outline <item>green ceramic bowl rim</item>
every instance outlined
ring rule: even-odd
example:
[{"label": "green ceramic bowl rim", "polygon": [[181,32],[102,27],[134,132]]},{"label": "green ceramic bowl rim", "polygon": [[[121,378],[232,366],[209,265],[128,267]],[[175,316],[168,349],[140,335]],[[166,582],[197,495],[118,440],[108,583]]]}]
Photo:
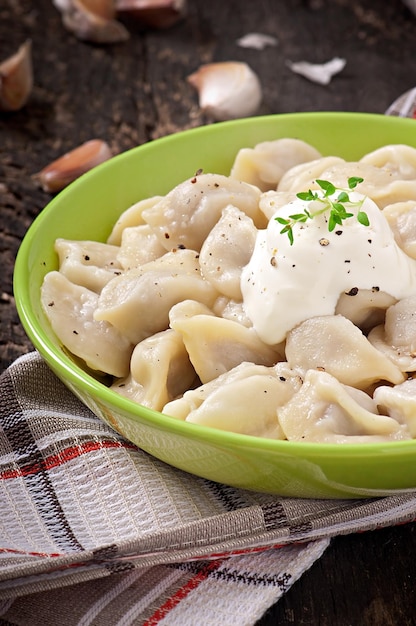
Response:
[{"label": "green ceramic bowl rim", "polygon": [[25,235],[17,253],[13,279],[16,308],[21,322],[30,340],[51,368],[61,377],[91,396],[105,401],[120,409],[133,420],[139,406],[140,413],[137,418],[159,427],[166,431],[172,431],[192,439],[207,440],[216,445],[226,444],[238,448],[262,449],[279,454],[295,454],[301,458],[305,453],[310,457],[351,457],[356,458],[399,453],[416,450],[416,440],[410,440],[375,443],[348,443],[342,444],[315,442],[298,442],[283,440],[275,440],[232,432],[190,423],[173,418],[138,404],[116,393],[85,372],[66,356],[54,348],[54,344],[37,325],[36,317],[31,309],[26,276],[31,246],[49,213],[58,209],[61,199],[76,186],[85,184],[101,174],[106,168],[110,170],[114,161],[132,158],[138,151],[142,154],[158,145],[177,141],[178,137],[192,133],[203,137],[209,134],[213,127],[224,128],[230,125],[252,125],[254,120],[260,123],[265,120],[290,118],[316,120],[327,118],[339,119],[340,122],[354,119],[369,120],[384,119],[388,125],[393,118],[396,124],[415,124],[415,121],[405,118],[394,118],[375,113],[364,113],[325,111],[314,112],[277,114],[222,122],[190,129],[169,135],[150,141],[119,154],[80,177],[53,198],[35,219]]}]

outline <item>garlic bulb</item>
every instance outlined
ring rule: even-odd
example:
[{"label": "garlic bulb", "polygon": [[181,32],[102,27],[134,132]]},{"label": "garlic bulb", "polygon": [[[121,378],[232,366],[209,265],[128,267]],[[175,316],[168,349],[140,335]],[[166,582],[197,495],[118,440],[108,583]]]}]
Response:
[{"label": "garlic bulb", "polygon": [[260,80],[253,70],[244,62],[227,61],[201,65],[197,71],[187,77],[188,82],[197,89],[199,97],[199,107],[216,121],[220,121],[251,116],[257,112],[262,100],[262,90]]},{"label": "garlic bulb", "polygon": [[54,4],[60,11],[62,15],[62,21],[66,29],[74,34],[78,39],[100,44],[115,43],[125,41],[130,37],[129,33],[122,23],[115,19],[116,12],[114,0],[53,0]]},{"label": "garlic bulb", "polygon": [[28,40],[19,48],[17,52],[0,64],[0,110],[7,111],[16,111],[22,108],[26,103],[29,97],[33,87],[33,73],[31,49],[31,42]]},{"label": "garlic bulb", "polygon": [[93,139],[86,142],[55,160],[32,177],[39,182],[44,191],[51,192],[58,192],[84,173],[103,162],[109,159],[113,156],[108,144],[101,140],[97,139]]}]

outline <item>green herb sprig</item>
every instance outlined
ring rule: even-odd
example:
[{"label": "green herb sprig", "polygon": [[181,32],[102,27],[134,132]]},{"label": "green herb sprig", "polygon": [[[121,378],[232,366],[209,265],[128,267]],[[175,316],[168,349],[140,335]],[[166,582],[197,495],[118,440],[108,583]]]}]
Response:
[{"label": "green herb sprig", "polygon": [[[353,190],[359,183],[363,182],[363,178],[359,177],[350,177],[347,182],[349,189],[343,189],[335,187],[331,182],[325,180],[317,179],[316,182],[324,192],[323,195],[317,191],[308,190],[307,192],[300,192],[295,195],[300,199],[308,202],[317,201],[323,204],[321,209],[312,213],[306,209],[301,213],[293,214],[287,218],[277,217],[273,218],[284,227],[279,233],[287,235],[292,246],[294,242],[293,226],[298,223],[303,223],[310,219],[329,211],[328,224],[328,231],[331,232],[335,229],[337,225],[341,226],[344,220],[354,216],[345,205],[359,207],[356,217],[358,222],[364,226],[369,226],[369,220],[368,216],[361,208],[364,198],[356,202],[350,200],[348,191]],[[332,198],[338,190],[339,193],[335,199]]]}]

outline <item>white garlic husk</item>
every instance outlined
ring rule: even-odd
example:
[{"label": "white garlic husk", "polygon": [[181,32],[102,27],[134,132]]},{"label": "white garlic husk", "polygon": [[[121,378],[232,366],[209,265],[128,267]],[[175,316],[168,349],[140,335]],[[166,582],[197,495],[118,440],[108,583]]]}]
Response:
[{"label": "white garlic husk", "polygon": [[260,81],[256,73],[244,62],[228,61],[204,64],[200,66],[197,71],[187,77],[188,82],[197,89],[199,98],[199,105],[202,111],[217,121],[222,121],[239,118],[248,117],[255,114],[259,109],[262,99],[262,89]]},{"label": "white garlic husk", "polygon": [[263,33],[251,32],[239,38],[236,42],[240,47],[261,50],[268,46],[278,46],[278,41],[276,37]]},{"label": "white garlic husk", "polygon": [[345,58],[335,57],[333,59],[321,64],[316,64],[304,61],[296,62],[287,61],[288,67],[294,72],[303,76],[313,82],[323,85],[327,85],[331,82],[332,77],[343,70],[346,64]]},{"label": "white garlic husk", "polygon": [[31,93],[33,86],[33,72],[31,48],[31,41],[29,40],[20,46],[16,53],[5,60],[0,64],[0,110],[7,111],[16,111],[21,109],[26,103]]}]

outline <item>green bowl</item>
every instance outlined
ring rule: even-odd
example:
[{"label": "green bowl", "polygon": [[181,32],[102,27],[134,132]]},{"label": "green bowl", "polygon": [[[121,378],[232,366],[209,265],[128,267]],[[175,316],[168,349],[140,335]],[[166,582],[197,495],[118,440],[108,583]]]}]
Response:
[{"label": "green bowl", "polygon": [[148,453],[173,466],[204,478],[237,487],[294,497],[341,498],[382,496],[416,489],[416,440],[371,444],[337,444],[299,443],[235,434],[183,422],[150,410],[119,395],[85,372],[68,354],[53,334],[40,304],[40,287],[46,273],[57,268],[57,257],[54,251],[54,242],[57,237],[105,241],[120,213],[138,200],[154,195],[162,195],[201,168],[206,172],[228,173],[238,150],[263,141],[286,137],[299,138],[314,145],[324,155],[335,154],[351,161],[385,144],[404,143],[416,147],[416,121],[374,114],[319,112],[274,115],[213,124],[162,138],[130,150],[97,167],[73,183],[54,198],[36,219],[23,240],[15,263],[14,288],[17,310],[28,337],[53,371],[96,415]]}]

